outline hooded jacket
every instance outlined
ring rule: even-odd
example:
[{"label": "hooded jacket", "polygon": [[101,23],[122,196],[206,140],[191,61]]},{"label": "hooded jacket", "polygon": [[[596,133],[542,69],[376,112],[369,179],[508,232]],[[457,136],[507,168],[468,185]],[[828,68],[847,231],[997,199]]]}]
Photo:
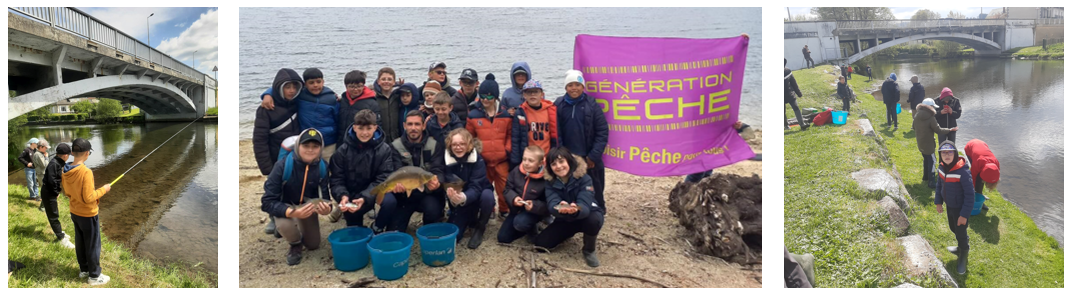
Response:
[{"label": "hooded jacket", "polygon": [[350,125],[343,141],[331,158],[330,168],[330,178],[331,194],[336,202],[340,202],[343,196],[347,196],[352,200],[362,196],[366,203],[374,203],[375,199],[370,192],[377,185],[384,182],[395,169],[392,159],[392,151],[390,146],[385,141],[385,136],[381,129],[377,129],[372,139],[366,142],[360,141]]},{"label": "hooded jacket", "polygon": [[509,154],[512,149],[512,136],[513,119],[507,111],[507,107],[502,102],[496,101],[497,113],[492,117],[485,110],[482,104],[469,111],[469,118],[467,122],[466,129],[482,142],[483,148],[481,155],[490,165],[494,165],[504,162],[508,162]]},{"label": "hooded jacket", "polygon": [[[453,107],[452,112],[456,114],[460,119],[463,124],[467,123],[468,111],[471,110],[470,104],[474,103],[478,99],[478,95],[476,92],[472,93],[472,97],[470,99],[464,91],[464,87],[452,95],[451,103]],[[476,90],[478,93],[478,88]]]},{"label": "hooded jacket", "polygon": [[94,177],[92,171],[83,164],[73,165],[68,163],[63,167],[62,182],[63,193],[70,198],[69,203],[71,213],[80,217],[93,217],[98,215],[98,211],[99,199],[107,192],[101,188],[95,189]]},{"label": "hooded jacket", "polygon": [[[608,142],[609,131],[607,122],[601,108],[592,97],[583,92],[575,101],[566,94],[554,101],[557,112],[558,145],[569,147],[570,152],[596,162],[601,162],[603,153]],[[581,135],[571,135],[565,129],[569,124],[571,120],[575,120],[576,124],[583,125],[578,129]]]},{"label": "hooded jacket", "polygon": [[941,113],[937,109],[936,119],[939,125],[946,128],[952,128],[958,126],[956,121],[961,115],[962,111],[959,98],[954,97],[950,89],[946,87],[942,89],[940,97],[934,100],[939,109],[949,108],[953,111],[947,114]]},{"label": "hooded jacket", "polygon": [[909,91],[908,101],[912,109],[913,109],[925,99],[925,91],[924,86],[920,83],[913,83],[913,84]]},{"label": "hooded jacket", "polygon": [[[443,156],[445,151],[444,144],[437,142],[429,142],[434,140],[427,135],[423,135],[421,141],[414,143],[410,142],[408,137],[401,137],[391,142],[392,156],[392,163],[394,163],[394,169],[399,169],[406,166],[414,166],[422,168],[438,177],[439,182],[445,182],[444,167],[444,160]],[[429,150],[425,149],[428,143],[436,144]],[[403,152],[399,150],[399,145],[405,151]]]},{"label": "hooded jacket", "polygon": [[[545,166],[540,165],[538,170],[534,173],[530,173],[524,170],[522,166],[519,166],[510,171],[507,177],[504,195],[511,212],[523,211],[532,213],[541,217],[549,216],[545,194],[545,189],[548,182],[545,178]],[[532,207],[530,212],[524,207],[519,207],[512,204],[516,197],[520,197],[524,200],[532,200]]]},{"label": "hooded jacket", "polygon": [[339,136],[336,129],[339,110],[339,102],[337,98],[337,94],[328,87],[324,86],[321,92],[315,95],[310,92],[307,88],[303,88],[297,96],[298,110],[298,119],[302,129],[314,128],[318,130],[323,134],[324,146],[334,145]]},{"label": "hooded jacket", "polygon": [[994,154],[986,143],[978,139],[972,139],[966,143],[964,150],[966,156],[972,166],[971,171],[971,175],[976,192],[981,192],[983,183],[982,174],[983,170],[988,167],[993,171],[995,170],[996,177],[999,181],[999,176],[1000,164]]},{"label": "hooded jacket", "polygon": [[944,135],[948,133],[950,129],[940,127],[935,118],[935,110],[930,106],[923,104],[919,104],[916,108],[916,113],[913,118],[912,127],[916,135],[916,143],[919,150],[923,155],[929,155],[934,154],[936,148],[934,135],[935,133]]},{"label": "hooded jacket", "polygon": [[418,101],[421,95],[416,93],[418,88],[413,84],[408,82],[403,84],[397,85],[393,89],[388,102],[388,108],[381,108],[384,116],[380,124],[385,136],[385,141],[392,141],[404,135],[404,129],[402,126],[404,122],[404,115],[398,115],[402,112],[401,97],[402,93],[400,89],[405,88],[409,90],[413,95],[414,100],[407,108],[410,110],[420,104]]},{"label": "hooded jacket", "polygon": [[524,150],[531,144],[539,146],[543,149],[544,153],[549,152],[550,148],[557,146],[558,135],[557,108],[551,101],[544,99],[540,99],[541,104],[540,109],[534,109],[526,102],[522,103],[519,110],[517,110],[512,131],[512,148],[510,156],[510,163],[513,165],[520,165]]},{"label": "hooded jacket", "polygon": [[275,106],[274,110],[268,110],[259,106],[257,110],[253,133],[253,148],[258,167],[263,175],[268,175],[276,162],[282,141],[288,137],[299,134],[302,129],[298,121],[297,106],[296,101],[285,99],[282,95],[282,87],[289,82],[296,82],[299,86],[299,90],[303,85],[300,75],[292,69],[280,69],[277,74],[270,90],[270,94]]},{"label": "hooded jacket", "polygon": [[44,177],[42,181],[41,196],[47,198],[53,198],[58,196],[63,190],[62,181],[63,167],[66,163],[56,155],[49,161],[47,166],[43,175]]},{"label": "hooded jacket", "polygon": [[335,128],[338,129],[338,141],[343,141],[346,131],[343,129],[353,123],[354,117],[360,110],[368,109],[376,114],[377,125],[382,125],[382,111],[378,103],[375,99],[376,93],[365,85],[363,92],[355,98],[350,96],[348,91],[344,92],[339,101],[339,113]]},{"label": "hooded jacket", "polygon": [[[548,182],[545,193],[548,212],[559,220],[563,220],[567,222],[577,221],[585,218],[593,212],[603,212],[603,208],[597,204],[594,198],[594,192],[592,179],[587,173],[587,166],[585,161],[581,156],[573,155],[577,162],[577,166],[572,171],[572,176],[565,181],[561,178],[557,177],[552,170],[548,170],[545,176]],[[579,207],[579,211],[573,214],[562,214],[553,208],[562,202],[567,204],[574,203]]]},{"label": "hooded jacket", "polygon": [[465,124],[454,112],[450,112],[450,121],[445,125],[440,124],[436,115],[431,115],[427,117],[425,131],[427,136],[434,138],[440,145],[447,145],[444,141],[444,135],[455,129],[461,128],[465,128]]},{"label": "hooded jacket", "polygon": [[881,87],[881,91],[883,95],[883,102],[888,105],[898,103],[900,99],[900,91],[898,85],[895,80],[890,77],[886,79],[883,83]]},{"label": "hooded jacket", "polygon": [[512,65],[508,75],[512,86],[503,91],[501,100],[506,104],[506,108],[515,108],[520,106],[524,101],[522,88],[524,84],[517,84],[514,78],[514,71],[520,69],[527,73],[528,77],[527,80],[533,80],[534,78],[529,66],[527,63],[522,61],[523,62],[516,62]]},{"label": "hooded jacket", "polygon": [[394,133],[398,130],[393,126],[398,124],[398,120],[396,108],[397,108],[397,101],[391,98],[396,90],[402,85],[393,86],[390,97],[382,94],[382,87],[377,83],[374,84],[374,90],[376,94],[375,99],[380,109],[380,115],[379,128],[383,129],[384,132],[388,141],[393,141],[393,139],[397,138]]},{"label": "hooded jacket", "polygon": [[[474,140],[475,148],[462,157],[455,157],[452,152],[444,155],[445,169],[445,174],[449,176],[453,175],[465,182],[463,189],[466,196],[466,201],[456,206],[463,206],[475,203],[479,198],[481,193],[486,190],[493,190],[492,184],[487,177],[486,164],[483,158],[480,154],[482,146],[480,140]],[[449,203],[454,206],[452,202]]]},{"label": "hooded jacket", "polygon": [[[970,173],[970,164],[964,157],[960,157],[957,150],[955,156],[951,164],[945,164],[942,159],[939,163],[937,174],[939,178],[934,199],[936,205],[940,205],[947,202],[947,208],[960,208],[960,216],[966,218],[970,217],[975,202],[974,197],[975,192]],[[942,145],[949,144],[955,147],[954,143],[950,141],[944,141]]]},{"label": "hooded jacket", "polygon": [[282,160],[276,162],[264,184],[264,193],[262,197],[262,203],[261,210],[275,217],[285,218],[287,207],[300,205],[315,197],[330,201],[329,177],[327,173],[321,174],[319,164],[320,158],[318,157],[310,164],[301,160],[300,155],[296,154],[291,155],[292,163],[291,177],[283,177],[286,161]]},{"label": "hooded jacket", "polygon": [[392,94],[392,98],[396,98],[397,109],[396,107],[398,122],[395,124],[396,128],[396,138],[405,136],[404,124],[405,118],[410,111],[421,111],[423,106],[424,101],[422,95],[417,93],[421,91],[416,91],[415,85],[411,83],[406,83],[401,85],[413,91],[413,97],[411,101],[408,105],[402,103],[400,91],[396,90],[396,94]]},{"label": "hooded jacket", "polygon": [[794,78],[791,69],[784,68],[784,103],[789,103],[795,101],[796,97],[802,96],[802,94],[795,79]]}]

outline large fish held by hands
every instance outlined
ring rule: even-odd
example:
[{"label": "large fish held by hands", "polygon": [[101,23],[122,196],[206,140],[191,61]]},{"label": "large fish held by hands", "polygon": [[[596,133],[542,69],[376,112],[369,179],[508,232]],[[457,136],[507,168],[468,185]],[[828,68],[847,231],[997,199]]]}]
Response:
[{"label": "large fish held by hands", "polygon": [[435,175],[419,167],[411,166],[405,166],[391,173],[387,179],[382,183],[376,186],[370,193],[376,197],[376,204],[381,203],[385,194],[393,191],[394,187],[400,183],[405,189],[407,198],[415,188],[423,192],[426,184],[430,181],[435,178]]}]

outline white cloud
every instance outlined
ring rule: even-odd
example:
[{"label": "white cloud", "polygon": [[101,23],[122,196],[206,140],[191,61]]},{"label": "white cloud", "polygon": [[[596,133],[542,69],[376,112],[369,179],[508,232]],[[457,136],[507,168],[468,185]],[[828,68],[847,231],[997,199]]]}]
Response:
[{"label": "white cloud", "polygon": [[175,27],[184,27],[188,24],[185,22],[177,24],[176,23]]},{"label": "white cloud", "polygon": [[[94,17],[143,42],[146,42],[146,32],[147,26],[151,26],[154,32],[158,24],[166,23],[180,16],[181,16],[181,9],[168,7],[146,7],[142,8],[134,7],[123,7],[119,8],[86,8],[85,11]],[[154,16],[149,17],[150,13]]]},{"label": "white cloud", "polygon": [[218,64],[218,9],[214,9],[204,13],[185,30],[179,36],[164,40],[155,48],[189,65],[192,63],[194,50],[196,53],[196,69],[206,74],[212,75],[211,69]]}]

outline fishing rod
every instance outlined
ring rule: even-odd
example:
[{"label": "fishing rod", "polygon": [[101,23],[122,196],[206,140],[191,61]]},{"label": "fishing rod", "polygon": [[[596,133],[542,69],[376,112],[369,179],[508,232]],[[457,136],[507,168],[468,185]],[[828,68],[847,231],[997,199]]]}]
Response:
[{"label": "fishing rod", "polygon": [[146,155],[140,160],[133,165],[127,170],[110,183],[110,185],[113,185],[119,180],[127,173],[138,165],[157,150],[168,142],[184,130],[190,125],[197,121],[202,117],[199,117],[192,121],[162,143],[148,154]]}]

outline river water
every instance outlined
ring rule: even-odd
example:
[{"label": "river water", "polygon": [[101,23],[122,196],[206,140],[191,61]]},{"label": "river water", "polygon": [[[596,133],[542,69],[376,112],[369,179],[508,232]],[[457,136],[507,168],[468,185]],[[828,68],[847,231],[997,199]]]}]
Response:
[{"label": "river water", "polygon": [[[944,60],[934,61],[926,59],[905,59],[907,60],[882,61],[872,66],[875,78],[896,72],[902,93],[901,106],[908,109],[907,96],[911,84],[909,78],[917,74],[926,91],[926,97],[937,99],[943,87],[949,87],[962,104],[962,116],[957,121],[959,128],[956,141],[959,148],[972,139],[981,139],[988,144],[1001,163],[1001,180],[998,189],[1004,196],[1028,214],[1040,228],[1063,244],[1064,215],[1064,61],[1021,61],[1005,59]],[[900,126],[910,125],[910,120],[900,120]],[[875,95],[880,101],[881,95],[879,90]]]},{"label": "river water", "polygon": [[[104,235],[133,249],[136,255],[164,261],[177,260],[191,264],[202,263],[208,270],[217,271],[218,213],[218,166],[217,147],[218,133],[216,124],[193,123],[180,132],[188,123],[148,123],[144,124],[104,125],[28,126],[11,139],[25,143],[31,136],[46,139],[53,147],[50,154],[54,155],[57,142],[69,143],[78,137],[88,139],[94,150],[85,164],[93,170],[96,187],[109,183],[144,157],[145,159],[113,186],[110,192],[102,198],[99,207],[99,214]],[[25,185],[25,175],[21,170],[9,175],[9,183]],[[146,158],[149,153],[174,135],[172,139]],[[66,226],[71,222],[60,222]]]},{"label": "river water", "polygon": [[317,67],[324,72],[327,86],[340,94],[345,91],[341,79],[349,70],[362,70],[369,74],[369,87],[380,67],[391,66],[400,77],[419,86],[427,77],[427,67],[434,61],[445,61],[450,82],[458,89],[457,78],[463,68],[474,68],[482,80],[486,73],[493,73],[503,90],[509,86],[508,71],[515,61],[527,61],[535,78],[543,82],[547,98],[553,99],[565,94],[563,82],[565,71],[572,68],[574,39],[577,34],[628,36],[705,38],[733,37],[745,32],[751,35],[741,101],[741,121],[761,128],[761,9],[755,8],[299,8],[239,8],[240,70],[240,138],[249,140],[260,94],[271,84],[278,69],[286,67],[302,72],[306,67]]}]

